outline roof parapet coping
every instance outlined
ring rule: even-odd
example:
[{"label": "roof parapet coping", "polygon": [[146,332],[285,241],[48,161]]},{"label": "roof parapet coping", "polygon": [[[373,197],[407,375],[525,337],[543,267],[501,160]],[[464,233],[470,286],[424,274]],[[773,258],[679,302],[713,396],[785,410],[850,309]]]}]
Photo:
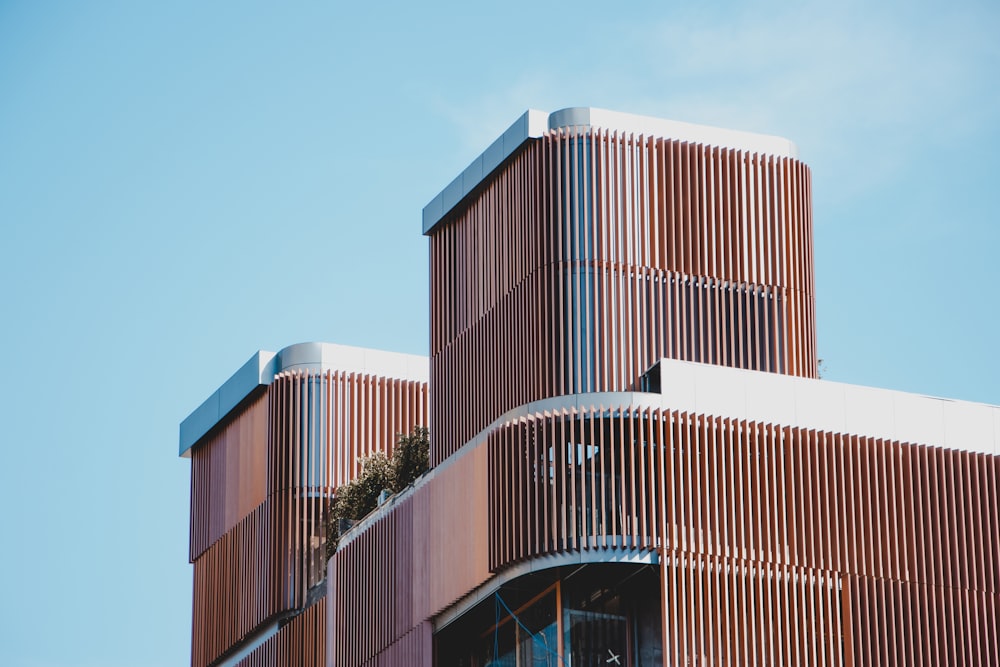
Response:
[{"label": "roof parapet coping", "polygon": [[1000,454],[1000,406],[824,380],[668,359],[659,362],[662,404],[675,409],[694,413],[729,417],[835,433],[853,434],[961,451],[996,455]]},{"label": "roof parapet coping", "polygon": [[546,112],[529,109],[518,119],[443,190],[423,208],[423,233],[427,234],[444,216],[523,144],[530,138],[540,138],[548,129],[548,120],[549,116]]},{"label": "roof parapet coping", "polygon": [[529,139],[540,138],[547,132],[563,129],[586,128],[600,128],[612,131],[672,139],[783,157],[798,158],[798,150],[794,143],[782,137],[739,131],[589,107],[572,107],[550,112],[529,109],[518,119],[443,190],[424,207],[422,217],[422,229],[426,236],[454,208],[498,167]]},{"label": "roof parapet coping", "polygon": [[277,355],[273,352],[260,350],[252,355],[250,359],[215,391],[179,425],[179,456],[190,457],[190,452],[194,445],[259,387],[270,384],[276,372]]},{"label": "roof parapet coping", "polygon": [[263,350],[258,351],[238,370],[185,419],[181,422],[179,432],[179,456],[189,457],[191,449],[211,430],[261,387],[270,385],[280,373],[292,371],[320,372],[334,370],[423,382],[429,382],[429,362],[428,357],[327,343],[308,342],[288,346],[276,353]]}]

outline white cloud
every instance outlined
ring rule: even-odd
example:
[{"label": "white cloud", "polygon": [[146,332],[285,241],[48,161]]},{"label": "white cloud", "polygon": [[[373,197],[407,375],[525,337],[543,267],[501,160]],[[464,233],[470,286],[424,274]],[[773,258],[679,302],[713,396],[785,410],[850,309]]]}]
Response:
[{"label": "white cloud", "polygon": [[947,145],[970,140],[997,124],[1000,102],[995,72],[1000,71],[1000,48],[997,44],[1000,11],[989,9],[967,9],[909,4],[897,7],[816,2],[805,5],[782,4],[751,9],[677,10],[645,23],[629,18],[605,23],[606,41],[586,43],[574,59],[515,72],[512,80],[497,82],[483,94],[441,105],[441,109],[459,129],[472,157],[529,106],[551,110],[574,105],[591,105],[786,136],[798,143],[804,159],[837,183],[838,197],[850,197],[894,178],[905,165],[913,164],[929,145]]},{"label": "white cloud", "polygon": [[[929,142],[945,144],[967,140],[996,121],[1000,99],[993,83],[1000,60],[995,42],[995,16],[989,20],[967,13],[941,14],[921,19],[895,12],[815,5],[804,8],[791,6],[764,15],[669,19],[644,32],[650,35],[649,59],[666,63],[659,78],[671,92],[663,102],[690,119],[789,136],[802,146],[805,159],[814,156],[838,172],[854,172],[854,183],[839,182],[847,191],[888,178],[902,162],[909,163]],[[861,147],[866,147],[866,166],[858,170]]]}]

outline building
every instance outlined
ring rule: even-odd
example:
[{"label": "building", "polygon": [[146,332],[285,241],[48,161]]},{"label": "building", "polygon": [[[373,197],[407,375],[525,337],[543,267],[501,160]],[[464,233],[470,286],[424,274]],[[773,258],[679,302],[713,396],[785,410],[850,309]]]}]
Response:
[{"label": "building", "polygon": [[180,454],[191,459],[190,559],[194,568],[192,667],[238,664],[247,667],[278,665],[323,666],[326,619],[325,574],[325,519],[334,490],[359,474],[359,459],[378,451],[391,453],[396,434],[428,422],[428,370],[426,358],[326,344],[309,343],[290,346],[277,353],[259,351],[180,425]]},{"label": "building", "polygon": [[[787,140],[584,108],[547,113],[528,111],[423,210],[431,255],[430,402],[366,402],[373,415],[389,409],[401,424],[431,419],[431,471],[346,533],[326,566],[325,589],[309,555],[320,507],[309,505],[350,477],[352,454],[391,446],[391,428],[346,450],[336,439],[306,438],[343,472],[283,497],[303,507],[277,544],[281,595],[227,635],[216,610],[199,617],[199,605],[225,592],[236,616],[246,615],[243,598],[260,592],[211,561],[198,565],[243,519],[215,520],[213,532],[196,531],[195,498],[233,493],[192,469],[192,513],[196,648],[214,642],[198,666],[230,661],[285,641],[263,664],[309,664],[291,652],[324,648],[326,665],[713,665],[1000,664],[1000,505],[1000,408],[817,380],[810,173]],[[184,438],[194,455],[217,444],[255,395],[268,396],[269,414],[241,433],[267,424],[268,450],[284,451],[297,419],[353,428],[354,411],[328,418],[278,395],[274,381],[269,388],[232,392]],[[385,366],[363,377],[390,378],[425,398],[424,377]],[[332,358],[316,373],[359,372]],[[271,502],[270,486],[236,508]],[[266,478],[284,464],[268,453]],[[284,378],[276,366],[253,376]],[[245,546],[233,546],[226,557],[241,560]]]}]

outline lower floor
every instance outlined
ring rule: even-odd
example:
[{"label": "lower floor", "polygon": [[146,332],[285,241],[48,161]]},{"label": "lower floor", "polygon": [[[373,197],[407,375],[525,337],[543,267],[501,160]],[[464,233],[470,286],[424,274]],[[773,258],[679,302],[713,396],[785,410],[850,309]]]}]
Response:
[{"label": "lower floor", "polygon": [[614,667],[663,665],[662,657],[659,566],[597,563],[558,567],[529,574],[504,584],[458,618],[438,630],[435,636],[435,665],[442,667],[553,667],[564,665]]}]

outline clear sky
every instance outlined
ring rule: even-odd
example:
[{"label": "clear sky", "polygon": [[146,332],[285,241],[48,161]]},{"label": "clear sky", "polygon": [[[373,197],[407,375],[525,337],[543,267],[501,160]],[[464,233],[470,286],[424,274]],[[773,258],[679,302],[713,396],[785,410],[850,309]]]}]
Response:
[{"label": "clear sky", "polygon": [[257,350],[314,340],[427,353],[427,247],[420,233],[421,208],[527,108],[595,106],[789,137],[813,170],[819,345],[829,379],[1000,404],[1000,355],[997,350],[1000,225],[1000,4],[985,2],[634,3],[578,2],[433,3],[38,1],[0,0],[0,344],[5,372],[0,388],[0,664],[7,666],[177,666],[189,661],[191,569],[187,562],[188,461],[177,457],[177,424]]}]

